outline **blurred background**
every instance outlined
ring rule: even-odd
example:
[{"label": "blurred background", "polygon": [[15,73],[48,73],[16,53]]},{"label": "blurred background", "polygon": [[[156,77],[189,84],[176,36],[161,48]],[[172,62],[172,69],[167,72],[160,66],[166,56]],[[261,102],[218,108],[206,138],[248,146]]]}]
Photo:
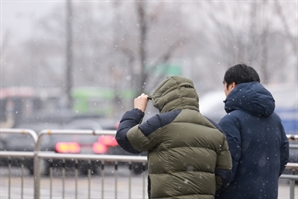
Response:
[{"label": "blurred background", "polygon": [[260,75],[262,83],[266,85],[290,85],[291,94],[295,100],[292,105],[298,107],[297,97],[298,93],[297,44],[298,19],[297,14],[298,6],[297,1],[269,1],[265,0],[245,1],[143,1],[79,1],[63,0],[7,1],[1,0],[1,9],[0,116],[1,128],[14,127],[31,120],[44,120],[43,125],[58,117],[58,122],[71,115],[84,115],[89,118],[94,116],[115,121],[119,120],[124,112],[133,107],[133,99],[143,92],[150,93],[161,80],[170,75],[180,75],[192,78],[200,97],[210,92],[223,89],[222,81],[224,73],[229,67],[239,63],[245,63],[255,68]]}]

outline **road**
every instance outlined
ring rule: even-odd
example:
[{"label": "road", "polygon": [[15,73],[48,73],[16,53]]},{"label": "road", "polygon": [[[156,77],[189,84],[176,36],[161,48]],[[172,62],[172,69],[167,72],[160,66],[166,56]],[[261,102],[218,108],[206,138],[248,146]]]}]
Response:
[{"label": "road", "polygon": [[[100,174],[92,176],[90,180],[90,189],[89,186],[89,181],[87,177],[79,176],[77,183],[78,190],[77,191],[77,199],[101,199],[102,197],[106,199],[116,199],[114,198],[124,199],[129,198],[129,181],[128,168],[120,167],[117,174],[118,178],[116,180],[114,169],[112,168],[106,168],[104,174],[104,191],[102,196],[102,179]],[[33,199],[33,177],[29,175],[28,171],[24,170],[24,174],[23,183],[24,187],[22,192],[21,185],[22,185],[21,170],[16,168],[12,169],[12,174],[10,179],[11,187],[9,191],[9,178],[8,171],[6,168],[0,168],[0,199],[9,199],[8,194],[10,191],[11,194],[10,199]],[[53,177],[52,184],[52,199],[75,199],[76,191],[75,192],[76,182],[74,177],[74,172],[65,173],[65,177],[64,186],[63,183],[62,172],[56,172]],[[131,198],[136,199],[147,198],[146,188],[147,184],[142,175],[137,176],[133,175],[131,179]],[[46,177],[42,177],[41,180],[40,199],[50,199],[50,178]],[[279,187],[279,195],[278,199],[289,199],[289,185],[286,180],[280,180]],[[298,185],[295,186],[295,199],[298,199]],[[115,192],[115,184],[117,184],[117,192]],[[143,190],[143,184],[145,181],[145,190]],[[23,198],[22,196],[23,191]]]}]

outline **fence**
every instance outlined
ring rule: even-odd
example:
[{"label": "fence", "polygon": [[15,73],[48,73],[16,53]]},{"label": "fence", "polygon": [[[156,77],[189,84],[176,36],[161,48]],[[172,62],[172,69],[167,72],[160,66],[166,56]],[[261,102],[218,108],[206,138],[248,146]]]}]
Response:
[{"label": "fence", "polygon": [[[128,162],[129,170],[129,195],[128,197],[131,198],[131,181],[132,173],[131,168],[132,168],[131,164],[134,162],[138,162],[143,164],[143,171],[145,171],[145,165],[147,161],[147,157],[135,156],[131,156],[103,155],[92,155],[70,154],[60,154],[44,152],[40,151],[41,142],[44,135],[53,135],[57,134],[64,135],[111,135],[115,136],[115,131],[107,131],[99,130],[101,131],[83,130],[47,130],[41,131],[37,137],[35,133],[31,130],[11,129],[0,129],[0,134],[6,133],[11,134],[28,134],[32,136],[34,143],[35,148],[34,152],[8,151],[0,151],[0,157],[6,157],[13,158],[15,157],[32,158],[34,159],[34,199],[40,199],[40,163],[42,159],[59,159],[65,162],[65,160],[73,160],[77,163],[78,160],[85,160],[89,161],[96,160],[101,162],[101,170],[103,171],[105,162],[113,162],[115,167],[115,193],[114,198],[118,198],[117,191],[117,178],[118,162]],[[79,167],[75,166],[75,198],[77,198],[78,183],[78,168]],[[65,177],[65,164],[62,168],[62,181],[63,197],[64,199]],[[90,167],[88,167],[88,198],[90,198],[90,187],[91,171]],[[145,198],[146,190],[145,186],[146,184],[145,180],[147,176],[143,175],[142,185],[143,191],[142,198]],[[52,166],[50,166],[50,198],[52,198]],[[9,163],[9,176],[8,191],[10,196],[11,189],[10,191],[11,183],[10,181],[11,177],[11,167]],[[23,195],[23,173],[24,166],[22,165],[21,191],[21,195]],[[101,172],[101,180],[102,178],[101,187],[104,191],[104,173],[105,172]],[[104,198],[104,193],[102,190],[101,198]]]},{"label": "fence", "polygon": [[[40,151],[41,142],[44,135],[98,135],[115,135],[115,131],[107,131],[99,130],[101,131],[83,130],[43,130],[37,136],[35,132],[31,130],[15,129],[0,129],[0,134],[30,134],[35,144],[34,152],[8,151],[0,151],[0,157],[6,157],[13,158],[11,157],[34,158],[34,199],[40,199],[40,164],[41,160],[48,159],[52,160],[55,159],[59,159],[63,161],[62,174],[62,187],[63,199],[64,199],[65,181],[65,160],[74,160],[76,166],[79,160],[87,160],[89,164],[93,160],[97,160],[101,162],[101,198],[104,198],[104,184],[105,177],[103,173],[105,162],[114,162],[115,170],[115,187],[114,198],[118,198],[117,192],[118,188],[118,175],[117,171],[119,162],[128,162],[129,166],[129,175],[128,198],[131,198],[131,181],[132,175],[131,166],[133,162],[137,162],[142,163],[144,173],[147,160],[147,157],[138,156],[96,155],[65,154],[49,153]],[[295,175],[295,172],[298,167],[298,163],[288,163],[287,168],[288,169],[292,170],[292,175],[283,174],[280,178],[290,180],[290,199],[294,199],[295,195],[295,181],[298,181],[298,175]],[[78,169],[75,165],[75,198],[77,198],[78,188]],[[145,181],[146,175],[143,175],[142,186],[142,198],[145,198],[146,192],[146,183]],[[90,198],[90,188],[91,170],[88,166],[88,198]],[[11,168],[9,163],[9,173],[8,194],[10,199],[11,175]],[[52,198],[52,173],[53,175],[52,167],[50,167],[50,198]],[[24,183],[22,176],[21,184],[21,196],[23,199],[23,187]],[[289,140],[297,140],[298,136],[288,135]],[[290,145],[291,148],[298,149],[297,145]],[[22,166],[22,175],[23,177],[23,164]]]},{"label": "fence", "polygon": [[295,175],[296,171],[298,168],[298,163],[288,163],[286,168],[292,171],[292,175],[290,175],[284,174],[280,176],[280,179],[286,179],[290,180],[290,199],[294,199],[295,197],[295,184],[296,180],[298,183],[298,175]]}]

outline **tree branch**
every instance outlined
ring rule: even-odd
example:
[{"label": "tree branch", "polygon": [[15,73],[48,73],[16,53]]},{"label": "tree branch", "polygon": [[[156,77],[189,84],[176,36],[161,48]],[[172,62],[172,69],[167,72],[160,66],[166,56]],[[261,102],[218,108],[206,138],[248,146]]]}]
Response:
[{"label": "tree branch", "polygon": [[276,12],[280,19],[282,23],[286,34],[287,34],[287,38],[288,38],[294,52],[296,52],[296,42],[293,42],[294,38],[291,34],[290,31],[290,30],[285,17],[280,5],[278,1],[276,0],[274,5],[275,5]]}]

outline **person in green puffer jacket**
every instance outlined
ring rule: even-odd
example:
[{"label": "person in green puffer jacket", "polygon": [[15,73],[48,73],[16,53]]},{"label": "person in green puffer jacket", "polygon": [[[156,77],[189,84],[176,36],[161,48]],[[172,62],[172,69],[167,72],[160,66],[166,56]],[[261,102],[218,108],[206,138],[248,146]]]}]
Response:
[{"label": "person in green puffer jacket", "polygon": [[[144,94],[134,99],[134,109],[126,112],[121,119],[116,135],[116,140],[123,149],[131,153],[139,153],[144,151],[148,151],[148,194],[150,199],[214,199],[215,193],[226,187],[230,181],[232,168],[231,157],[226,139],[223,133],[217,128],[215,123],[201,115],[199,111],[199,100],[198,95],[191,80],[187,78],[178,76],[172,76],[167,78],[157,86],[153,94],[149,96]],[[142,122],[149,98],[151,99],[154,106],[161,112],[142,123]]]}]

